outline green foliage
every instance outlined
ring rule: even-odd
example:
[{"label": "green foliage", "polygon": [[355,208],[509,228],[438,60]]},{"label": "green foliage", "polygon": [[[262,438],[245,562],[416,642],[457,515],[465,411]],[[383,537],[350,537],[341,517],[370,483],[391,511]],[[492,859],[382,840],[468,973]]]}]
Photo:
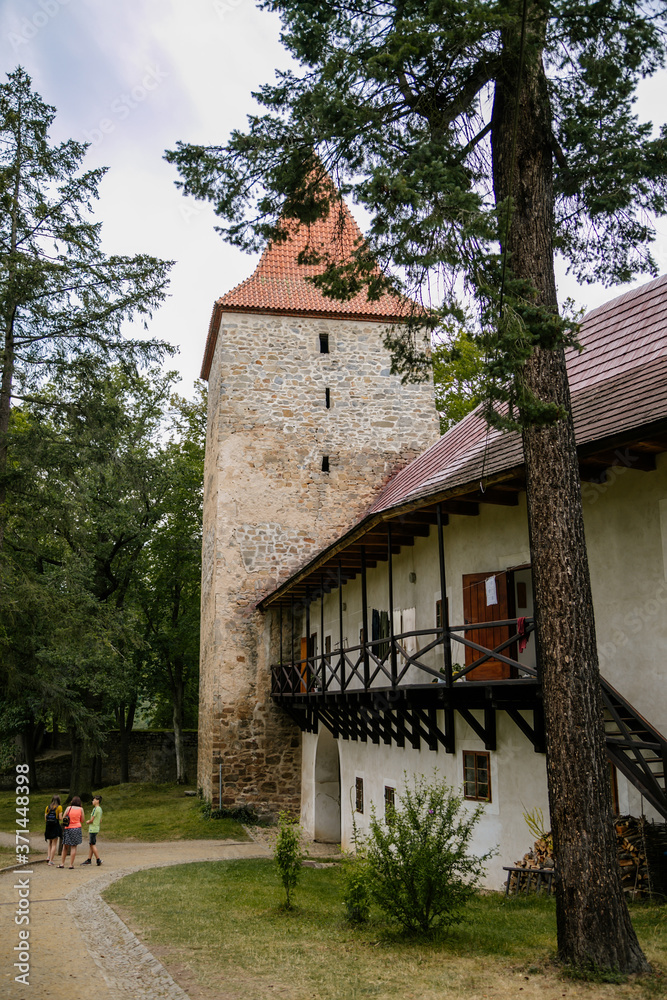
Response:
[{"label": "green foliage", "polygon": [[412,788],[405,788],[388,824],[372,813],[369,836],[362,846],[364,860],[362,870],[366,875],[369,894],[389,917],[397,922],[407,931],[426,935],[457,920],[463,907],[473,896],[484,872],[484,864],[494,852],[478,857],[468,853],[473,830],[483,810],[479,807],[471,813],[463,808],[463,798],[436,777],[429,783],[424,776],[415,776]]},{"label": "green foliage", "polygon": [[[119,360],[129,368],[172,352],[169,346],[152,340],[125,338],[120,330],[124,321],[137,315],[146,321],[165,298],[170,264],[141,253],[133,257],[104,254],[101,248],[101,226],[91,218],[91,206],[107,168],[80,171],[87,146],[73,140],[51,145],[48,138],[56,112],[33,91],[30,77],[19,66],[0,87],[0,324],[2,343],[3,391],[19,397],[33,396],[46,381],[86,370],[93,359]],[[7,432],[8,399],[6,395],[0,402],[0,435]]]},{"label": "green foliage", "polygon": [[185,707],[196,702],[201,532],[201,488],[203,469],[202,398],[192,404],[173,395],[173,375],[152,367],[144,376],[120,366],[91,365],[85,375],[76,369],[56,385],[43,385],[40,398],[12,408],[9,438],[11,466],[0,591],[0,687],[6,699],[23,712],[20,730],[26,734],[37,721],[53,716],[94,753],[109,723],[132,725],[133,707],[141,695],[169,704],[167,724],[182,727]]},{"label": "green foliage", "polygon": [[437,409],[440,414],[441,429],[443,433],[458,422],[484,399],[484,359],[479,346],[465,330],[460,330],[447,342],[438,343],[432,352],[433,376]]},{"label": "green foliage", "polygon": [[[375,919],[352,930],[341,919],[340,874],[337,868],[305,868],[299,890],[299,905],[286,920],[275,920],[275,879],[271,861],[241,859],[178,865],[138,872],[113,883],[103,894],[106,901],[130,916],[132,927],[146,945],[170,956],[171,968],[188,970],[188,982],[196,983],[202,993],[219,996],[221,983],[240,1000],[251,1000],[279,992],[296,1000],[341,1000],[417,998],[448,1000],[478,1000],[485,997],[543,996],[547,1000],[567,994],[568,1000],[647,1000],[664,996],[664,976],[640,977],[627,990],[597,990],[588,983],[564,982],[552,959],[557,932],[554,899],[531,896],[508,900],[500,893],[478,894],[466,908],[465,919],[452,927],[448,936],[427,940],[385,931]],[[637,931],[653,965],[661,969],[667,947],[667,923],[663,906],[630,906]]]},{"label": "green foliage", "polygon": [[261,820],[256,810],[251,806],[245,806],[213,808],[211,802],[207,800],[201,804],[201,812],[205,819],[215,820],[226,819],[231,819],[244,824],[257,825],[261,825]]},{"label": "green foliage", "polygon": [[543,840],[546,842],[550,836],[550,832],[546,830],[542,808],[536,807],[533,811],[523,811],[523,817],[532,835],[538,840]]},{"label": "green foliage", "polygon": [[349,856],[344,860],[343,873],[344,886],[343,895],[343,900],[348,921],[352,924],[364,924],[370,916],[370,899],[368,887],[368,874],[365,856],[362,849],[355,854]]},{"label": "green foliage", "polygon": [[285,908],[289,911],[292,907],[292,897],[302,871],[303,852],[301,840],[302,834],[297,818],[283,811],[279,815],[279,831],[274,853],[274,860],[280,876],[286,895]]},{"label": "green foliage", "polygon": [[[214,823],[208,822],[201,814],[200,804],[195,796],[184,796],[185,786],[174,783],[133,783],[92,789],[102,795],[104,811],[102,833],[105,841],[120,843],[134,841],[147,843],[195,840],[217,840],[250,841],[249,837],[239,821],[229,818]],[[16,798],[14,792],[0,792],[0,832],[14,831],[16,824]],[[50,800],[51,788],[41,793],[31,791],[31,829],[42,823],[45,807]]]},{"label": "green foliage", "polygon": [[[312,280],[329,296],[344,299],[365,286],[371,298],[390,286],[427,306],[389,336],[395,369],[407,379],[423,377],[430,368],[428,346],[419,330],[464,322],[483,356],[488,418],[502,427],[544,423],[564,415],[562,408],[531,393],[523,379],[526,363],[536,350],[576,343],[577,323],[544,301],[541,281],[551,261],[531,261],[532,239],[525,239],[514,256],[506,250],[512,223],[523,211],[529,219],[543,212],[548,227],[546,259],[558,252],[581,281],[626,282],[641,271],[657,271],[650,249],[656,218],[667,212],[667,126],[658,132],[633,113],[638,84],[665,63],[667,8],[650,0],[561,0],[530,6],[523,60],[524,77],[533,79],[540,120],[534,131],[536,148],[547,148],[543,176],[527,199],[521,181],[507,191],[501,165],[511,160],[523,6],[519,3],[490,0],[319,0],[306,4],[292,0],[265,0],[260,6],[281,15],[283,43],[296,64],[259,89],[260,112],[221,145],[193,146],[181,143],[166,156],[179,169],[183,192],[212,202],[227,240],[246,249],[257,249],[268,239],[285,238],[284,219],[309,223],[339,209],[338,195],[326,178],[332,177],[343,196],[352,196],[370,214],[370,225],[351,262],[341,262],[335,248],[309,254],[322,265],[322,274]],[[475,298],[475,319],[471,323],[461,306],[461,295]]]}]

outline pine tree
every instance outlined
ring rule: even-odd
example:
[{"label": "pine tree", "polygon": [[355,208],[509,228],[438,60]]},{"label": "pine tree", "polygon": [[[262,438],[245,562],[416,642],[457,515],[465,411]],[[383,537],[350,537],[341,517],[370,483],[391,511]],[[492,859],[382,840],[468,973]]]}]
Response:
[{"label": "pine tree", "polygon": [[[371,212],[371,226],[352,266],[341,267],[321,256],[323,274],[317,281],[328,294],[344,298],[365,283],[373,296],[386,284],[419,293],[436,274],[451,288],[459,277],[479,307],[478,336],[487,359],[488,418],[498,425],[522,429],[529,525],[544,701],[551,819],[559,868],[557,899],[559,956],[574,965],[645,972],[647,965],[632,928],[618,878],[603,735],[596,640],[564,347],[576,340],[576,325],[559,313],[554,272],[556,251],[580,280],[624,281],[655,266],[650,254],[651,218],[666,210],[667,132],[655,139],[651,124],[640,124],[632,108],[638,81],[664,64],[666,7],[647,0],[334,0],[265,0],[264,7],[283,16],[283,41],[302,70],[282,72],[257,95],[267,111],[222,147],[181,146],[166,155],[180,170],[184,192],[213,201],[230,241],[252,249],[268,238],[282,238],[281,217],[308,222],[335,209],[337,195],[325,176],[333,175],[342,194],[352,194]],[[393,339],[397,367],[408,375],[428,362],[410,325]],[[451,293],[431,318],[464,318],[460,305]],[[404,277],[402,283],[388,277],[390,265]]]},{"label": "pine tree", "polygon": [[72,140],[52,146],[48,134],[56,113],[32,89],[30,77],[19,66],[0,87],[0,466],[0,546],[2,550],[6,510],[10,412],[13,400],[33,398],[45,381],[55,381],[74,366],[83,372],[94,358],[120,359],[128,368],[164,354],[168,347],[157,342],[125,339],[121,334],[121,322],[133,316],[149,317],[165,296],[170,264],[148,256],[106,256],[101,249],[100,224],[90,220],[90,208],[106,169],[79,171],[87,146]]}]

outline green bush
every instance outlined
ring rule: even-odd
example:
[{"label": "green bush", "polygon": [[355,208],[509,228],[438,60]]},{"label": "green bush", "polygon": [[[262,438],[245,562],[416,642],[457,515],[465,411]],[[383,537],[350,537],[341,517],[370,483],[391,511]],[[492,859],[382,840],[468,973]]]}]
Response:
[{"label": "green bush", "polygon": [[282,811],[279,816],[279,832],[274,853],[274,859],[280,875],[286,894],[285,908],[288,910],[292,908],[292,894],[295,889],[302,870],[303,854],[301,840],[302,833],[297,819]]},{"label": "green bush", "polygon": [[345,859],[343,871],[344,885],[343,897],[347,918],[351,924],[362,924],[368,920],[370,913],[370,903],[368,883],[368,875],[366,861],[363,851],[359,851],[356,855],[350,855]]},{"label": "green bush", "polygon": [[262,825],[262,821],[259,815],[253,806],[245,806],[213,808],[212,803],[206,799],[201,806],[201,812],[204,818],[212,820],[227,819],[231,819],[241,823],[253,825]]},{"label": "green bush", "polygon": [[368,892],[386,914],[408,931],[428,934],[457,920],[463,906],[473,896],[485,869],[485,863],[495,852],[491,851],[479,858],[468,853],[468,847],[482,808],[469,812],[463,808],[463,798],[436,777],[429,783],[423,776],[414,778],[413,787],[406,790],[389,816],[389,821],[379,820],[372,810],[369,836],[362,846]]}]

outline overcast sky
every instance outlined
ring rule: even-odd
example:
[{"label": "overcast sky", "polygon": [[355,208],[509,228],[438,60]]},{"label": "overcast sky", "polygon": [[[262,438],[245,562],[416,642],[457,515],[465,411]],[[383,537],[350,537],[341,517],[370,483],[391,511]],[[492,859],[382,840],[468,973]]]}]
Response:
[{"label": "overcast sky", "polygon": [[[30,73],[36,91],[59,111],[51,138],[59,141],[70,137],[92,143],[85,165],[110,167],[101,187],[95,218],[102,221],[104,250],[127,254],[144,252],[177,262],[172,272],[171,295],[152,321],[151,333],[178,346],[180,354],[173,364],[182,374],[181,392],[189,396],[199,372],[213,301],[251,273],[257,260],[226,245],[213,229],[215,218],[208,206],[183,197],[174,186],[176,171],[161,156],[179,140],[197,143],[223,143],[232,128],[245,126],[246,114],[256,109],[249,94],[261,84],[272,79],[274,67],[287,67],[289,61],[279,42],[279,18],[255,8],[253,0],[4,0],[0,9],[0,44],[5,72],[20,64]],[[664,120],[664,91],[667,73],[641,87],[641,114],[660,123]],[[581,307],[592,308],[615,293],[595,287],[580,288],[561,277],[559,294],[573,296]],[[667,271],[667,221],[660,225],[656,250],[660,269]]]}]

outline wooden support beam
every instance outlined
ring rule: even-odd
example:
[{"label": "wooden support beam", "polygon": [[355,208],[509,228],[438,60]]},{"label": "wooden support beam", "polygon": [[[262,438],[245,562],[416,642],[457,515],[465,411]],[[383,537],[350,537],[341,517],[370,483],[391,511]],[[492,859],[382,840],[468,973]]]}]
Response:
[{"label": "wooden support beam", "polygon": [[504,710],[517,726],[531,742],[536,752],[545,752],[538,748],[544,743],[544,732],[540,733],[536,726],[536,713],[533,709],[533,726],[531,727],[528,721],[520,714],[519,710],[511,707],[507,705],[503,705]]},{"label": "wooden support beam", "polygon": [[467,494],[459,499],[467,502],[470,501],[494,505],[509,506],[518,506],[518,491],[501,490],[495,487],[489,488],[483,492],[479,490]]},{"label": "wooden support beam", "polygon": [[468,516],[477,516],[479,513],[479,504],[473,501],[467,502],[461,501],[458,497],[455,501],[447,499],[442,501],[442,509],[447,513]]},{"label": "wooden support beam", "polygon": [[447,753],[452,754],[456,753],[455,728],[455,721],[454,710],[452,706],[448,704],[444,706],[445,730],[445,741],[444,745]]}]

